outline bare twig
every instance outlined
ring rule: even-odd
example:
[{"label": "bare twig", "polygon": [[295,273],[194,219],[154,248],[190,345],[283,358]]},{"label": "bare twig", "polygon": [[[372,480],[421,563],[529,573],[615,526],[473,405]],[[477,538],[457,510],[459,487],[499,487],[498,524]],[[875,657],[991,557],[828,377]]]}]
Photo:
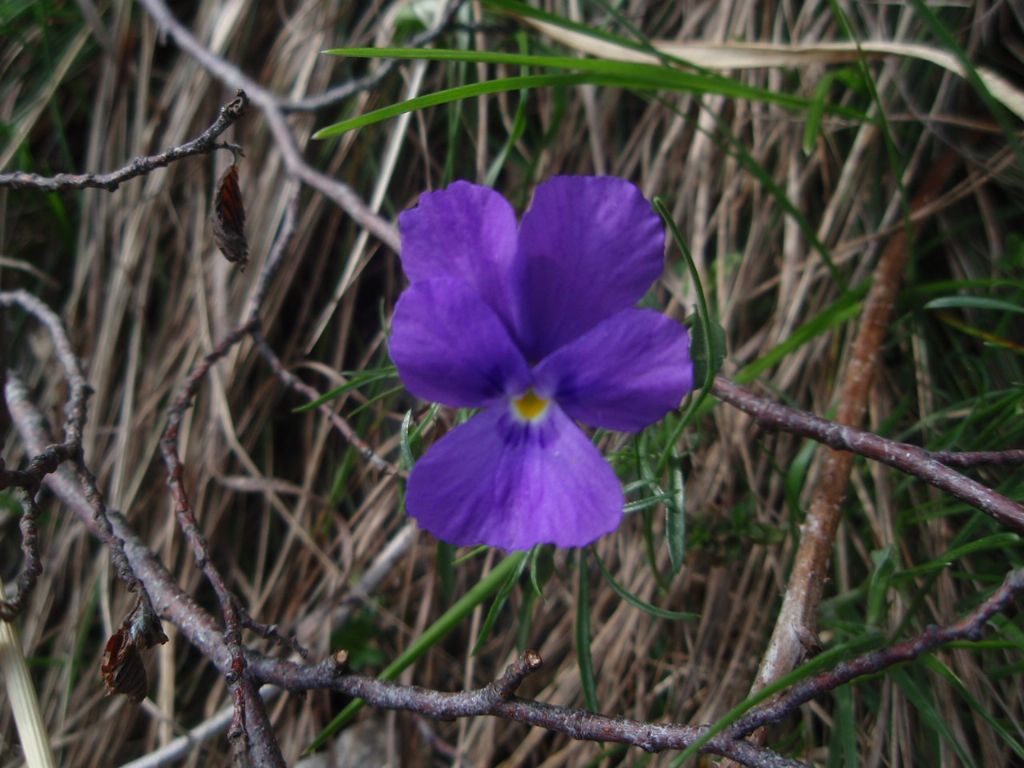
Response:
[{"label": "bare twig", "polygon": [[[157,559],[149,547],[140,540],[123,516],[114,510],[108,510],[109,522],[115,534],[123,544],[125,555],[131,567],[147,590],[157,614],[175,625],[189,641],[226,677],[235,674],[232,666],[235,660],[221,630],[213,618],[179,587],[174,578]],[[283,766],[279,749],[270,729],[262,703],[256,705],[252,699],[242,698],[246,687],[252,687],[246,674],[235,681],[232,691],[237,710],[241,709],[248,741],[249,756],[255,765]],[[25,385],[11,373],[5,387],[6,400],[12,419],[29,449],[37,451],[48,442],[47,427],[44,419],[29,399]],[[101,530],[77,478],[68,467],[60,467],[56,472],[47,476],[44,481],[76,515],[97,538],[104,541]]]},{"label": "bare twig", "polygon": [[[525,677],[539,668],[539,656],[529,653],[518,659],[500,678],[481,689],[451,694],[344,673],[336,658],[311,666],[268,657],[246,649],[246,673],[253,681],[270,683],[294,691],[329,689],[363,699],[375,707],[406,710],[439,719],[478,716],[493,716],[559,731],[573,738],[635,745],[649,751],[685,748],[708,733],[708,727],[646,723],[516,698],[513,693]],[[1010,573],[1003,586],[966,618],[946,628],[930,629],[916,638],[857,658],[796,686],[782,698],[754,708],[727,730],[713,737],[703,748],[747,766],[796,768],[802,764],[740,739],[761,726],[781,720],[803,703],[842,684],[909,659],[956,640],[978,638],[986,622],[1024,590],[1024,570]],[[184,637],[225,674],[231,668],[232,654],[216,622],[185,593],[120,514],[111,509],[110,520],[125,549],[131,565],[149,591],[161,616],[178,626]],[[39,450],[47,441],[45,422],[28,400],[25,386],[12,376],[5,391],[13,420],[30,450]],[[99,534],[93,514],[73,474],[64,466],[44,480],[95,535]],[[269,731],[253,731],[250,722],[256,708],[248,700],[244,709],[246,728],[255,761],[256,732],[266,737]]]},{"label": "bare twig", "polygon": [[27,600],[35,586],[42,569],[38,553],[38,535],[36,523],[37,508],[31,493],[23,488],[19,488],[22,506],[22,512],[19,523],[21,538],[21,547],[23,555],[23,564],[15,584],[15,594],[9,599],[3,599],[3,593],[0,591],[0,622],[11,622],[21,613]]},{"label": "bare twig", "polygon": [[168,481],[179,525],[191,545],[194,558],[199,568],[214,589],[224,621],[223,637],[231,659],[225,676],[234,702],[234,718],[228,735],[237,761],[247,764],[251,741],[258,741],[269,752],[267,765],[284,765],[279,749],[270,731],[264,706],[246,672],[246,662],[241,640],[242,618],[237,601],[210,557],[209,548],[194,513],[184,485],[184,467],[177,453],[177,439],[181,421],[202,380],[212,365],[227,354],[251,329],[243,325],[228,335],[189,373],[168,411],[167,426],[161,440],[161,449],[169,477]]},{"label": "bare twig", "polygon": [[96,188],[114,191],[124,182],[168,165],[180,159],[221,149],[238,150],[236,145],[215,141],[244,113],[248,100],[242,91],[238,91],[236,97],[221,109],[215,122],[194,139],[157,154],[137,157],[121,168],[107,173],[91,173],[77,174],[63,173],[48,177],[30,173],[16,172],[0,174],[0,187],[19,189],[29,188],[47,192]]},{"label": "bare twig", "polygon": [[[62,462],[70,460],[74,464],[89,503],[100,535],[107,546],[118,577],[134,590],[138,587],[138,582],[124,555],[122,543],[111,529],[105,504],[92,475],[86,467],[82,453],[82,433],[87,415],[87,400],[92,391],[87,383],[79,361],[73,352],[65,329],[60,319],[47,305],[28,292],[18,291],[0,293],[0,308],[18,306],[32,316],[46,328],[69,385],[69,396],[65,406],[64,439],[63,443],[47,445],[33,456],[25,470],[7,470],[0,462],[0,489],[11,486],[21,487],[26,493],[30,503],[43,478],[57,468]],[[33,515],[23,519],[23,548],[26,527],[33,533],[31,548],[35,548]],[[38,563],[32,566],[27,547],[24,577],[38,569]],[[24,583],[19,576],[19,587],[36,583],[34,576]],[[148,600],[143,589],[139,596],[148,607]]]},{"label": "bare twig", "polygon": [[931,458],[947,466],[953,467],[968,468],[983,466],[1018,466],[1024,464],[1024,450],[1020,449],[997,451],[960,452],[950,451],[934,451],[929,453]]},{"label": "bare twig", "polygon": [[[314,666],[303,666],[265,658],[251,660],[251,671],[256,678],[296,691],[330,689],[361,699],[378,708],[408,710],[436,719],[448,719],[479,716],[495,716],[563,733],[575,739],[629,744],[651,752],[685,748],[706,733],[708,727],[646,723],[626,718],[610,717],[583,710],[556,706],[516,697],[512,694],[524,678],[541,667],[540,656],[528,650],[512,664],[500,678],[483,688],[456,693],[447,693],[411,686],[405,686],[365,677],[342,674],[342,667],[332,658]],[[762,768],[795,768],[804,764],[742,741],[716,736],[705,745],[704,751],[726,756],[744,765]]]},{"label": "bare twig", "polygon": [[171,12],[162,0],[140,0],[160,30],[165,31],[181,49],[193,58],[212,75],[226,85],[246,92],[254,105],[261,110],[289,173],[334,201],[360,225],[397,252],[401,244],[396,227],[370,210],[349,186],[318,171],[305,162],[288,125],[278,97],[246,75],[237,67],[215,54],[197,40],[192,34]]},{"label": "bare twig", "polygon": [[[393,475],[401,475],[400,470],[389,462],[377,455],[369,445],[360,438],[344,418],[333,410],[326,403],[319,406],[318,410],[327,418],[337,430],[360,454],[363,458],[379,469]],[[321,395],[316,390],[288,371],[266,341],[261,332],[253,329],[252,336],[257,350],[270,366],[277,377],[288,386],[311,401],[318,399]]]},{"label": "bare twig", "polygon": [[[760,396],[718,375],[711,390],[715,396],[749,414],[762,425],[811,438],[838,451],[845,451],[879,461],[923,480],[988,514],[1001,523],[1024,533],[1024,506],[951,468],[941,458],[954,460],[959,454],[946,452],[933,454],[917,446],[889,440],[878,435],[821,418]],[[1024,451],[1009,451],[989,454],[967,454],[970,465],[981,463],[978,459],[1000,457],[1007,453],[1010,459]]]},{"label": "bare twig", "polygon": [[736,738],[741,738],[764,726],[779,722],[802,704],[857,678],[876,673],[902,662],[908,661],[955,641],[981,639],[985,625],[993,616],[1006,610],[1012,601],[1024,592],[1024,568],[1008,573],[1001,586],[972,612],[953,624],[943,627],[931,626],[914,638],[882,649],[864,654],[850,661],[841,663],[832,669],[796,684],[782,696],[753,710],[725,731]]}]

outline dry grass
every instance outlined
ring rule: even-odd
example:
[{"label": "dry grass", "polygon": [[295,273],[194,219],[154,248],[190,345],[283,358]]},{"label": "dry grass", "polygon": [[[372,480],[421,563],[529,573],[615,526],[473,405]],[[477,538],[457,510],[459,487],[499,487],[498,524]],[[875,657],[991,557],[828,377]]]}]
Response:
[{"label": "dry grass", "polygon": [[[843,293],[807,237],[816,233],[851,287],[871,277],[876,255],[901,217],[901,192],[878,128],[829,117],[810,155],[802,150],[804,119],[778,107],[711,96],[650,99],[611,89],[532,92],[528,129],[496,185],[521,205],[535,180],[554,173],[614,173],[670,200],[729,342],[725,372],[733,375],[838,301]],[[207,218],[213,186],[228,158],[189,160],[108,193],[92,190],[47,201],[27,193],[0,193],[0,287],[28,287],[61,310],[95,391],[84,450],[112,507],[124,510],[185,589],[213,603],[174,522],[157,445],[170,393],[191,366],[237,322],[284,211],[282,163],[255,111],[228,137],[246,149],[241,171],[253,264],[242,274],[215,254]],[[738,412],[720,406],[684,435],[691,548],[683,571],[661,590],[647,558],[639,514],[596,549],[628,590],[663,607],[700,613],[693,624],[658,621],[623,602],[596,575],[591,587],[593,650],[601,710],[638,718],[711,723],[746,696],[777,610],[815,470],[801,441],[758,431]],[[217,366],[186,419],[181,443],[189,487],[214,558],[256,617],[297,631],[318,658],[338,647],[330,616],[404,523],[399,483],[366,467],[319,416],[291,412],[301,401],[284,390],[247,344]],[[160,41],[148,17],[127,0],[99,4],[99,34],[69,6],[53,7],[49,26],[19,16],[0,50],[0,118],[7,126],[8,155],[37,170],[105,169],[196,135],[231,95],[189,59]],[[20,628],[53,740],[65,766],[108,767],[153,750],[226,704],[224,683],[175,635],[150,658],[151,702],[140,708],[105,696],[98,675],[104,640],[131,606],[103,551],[51,503],[41,526],[45,572]],[[845,716],[835,698],[817,702],[769,738],[781,751],[825,766],[836,733],[853,734],[862,765],[1007,765],[1014,757],[996,729],[971,709],[959,687],[1019,740],[1022,711],[1019,650],[951,650],[936,657],[956,678],[922,667],[868,683],[851,693]],[[942,151],[961,155],[960,192],[924,223],[911,269],[914,280],[1023,277],[1020,266],[999,267],[1009,234],[1020,231],[1020,166],[987,174],[1005,140],[961,79],[925,63],[888,60],[869,65],[911,190]],[[361,234],[335,206],[306,190],[296,239],[264,305],[269,340],[291,369],[323,392],[343,381],[339,373],[386,363],[382,324],[403,283],[396,255]],[[870,407],[870,428],[934,445],[1003,447],[1021,434],[996,411],[957,434],[957,422],[981,407],[980,396],[1021,386],[1019,355],[985,348],[906,298],[879,370]],[[328,46],[389,44],[394,38],[392,4],[310,0],[282,3],[200,1],[176,10],[203,41],[280,94],[315,95],[356,67],[317,53]],[[419,191],[444,184],[446,161],[458,177],[480,180],[512,123],[517,93],[464,103],[453,128],[445,107],[414,115],[407,130],[392,138],[392,122],[321,144],[307,138],[335,114],[290,118],[306,156],[369,199],[379,187],[388,216],[414,203]],[[858,463],[837,545],[823,625],[825,642],[853,637],[874,551],[892,544],[900,570],[944,556],[968,517],[929,489],[875,465]],[[669,765],[672,756],[645,756],[492,720],[435,724],[404,714],[365,711],[358,732],[375,744],[380,765]],[[622,13],[651,37],[706,40],[825,41],[842,37],[827,4],[688,1],[626,4]],[[366,604],[364,634],[344,637],[379,671],[451,603],[435,566],[436,542],[421,533]],[[565,553],[557,553],[543,600],[534,601],[527,641],[547,662],[523,693],[557,704],[582,703],[573,637],[576,578]],[[952,620],[1000,567],[1020,561],[1020,550],[960,558],[954,568],[907,579],[891,591],[883,631]],[[525,591],[516,592],[479,656],[467,655],[487,606],[400,679],[447,690],[479,686],[498,673],[515,653]],[[758,380],[801,407],[828,414],[852,325],[845,322],[793,350]],[[1020,40],[1022,18],[1001,3],[939,8],[970,56],[1021,76],[1007,40]],[[14,316],[4,318],[7,353],[57,421],[64,391],[43,338]],[[278,699],[270,710],[289,764],[345,703],[325,694]],[[412,401],[399,391],[360,409],[371,389],[339,398],[338,406],[379,453],[398,461],[398,425]],[[919,40],[928,33],[908,5],[855,3],[844,7],[861,36]],[[755,70],[736,76],[746,83],[810,97],[824,68]],[[693,286],[675,253],[656,299],[681,319],[696,301]],[[405,97],[415,65],[405,65],[379,88],[341,106],[346,116]],[[2,576],[10,579],[17,560],[15,519],[0,511]],[[478,44],[509,51],[514,24],[489,15]],[[0,766],[20,765],[10,713],[0,706]],[[473,585],[493,555],[455,566],[454,595]],[[193,753],[187,765],[226,765],[226,741],[215,739]],[[755,162],[808,222],[805,230],[749,167]],[[455,67],[431,64],[419,92],[449,86]],[[935,716],[923,714],[907,681],[926,681]],[[866,96],[837,86],[833,97],[868,108]],[[0,434],[9,465],[19,456],[14,435]],[[930,730],[933,719],[944,723],[962,752]],[[970,321],[1010,339],[1020,326],[989,328],[977,316]],[[656,539],[656,565],[667,573],[667,550]],[[585,3],[582,16],[596,23],[608,15]],[[384,161],[392,139],[401,150],[394,168]],[[76,44],[83,49],[65,69],[59,63]],[[552,8],[579,17],[575,1]]]}]

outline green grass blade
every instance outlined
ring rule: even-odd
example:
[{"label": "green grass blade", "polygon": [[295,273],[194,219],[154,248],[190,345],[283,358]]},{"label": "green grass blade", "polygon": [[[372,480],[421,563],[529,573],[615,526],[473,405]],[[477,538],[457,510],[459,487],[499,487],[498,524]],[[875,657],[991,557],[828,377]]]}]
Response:
[{"label": "green grass blade", "polygon": [[678,467],[678,458],[675,454],[674,446],[669,447],[675,461],[669,473],[669,500],[666,504],[666,536],[673,576],[677,575],[681,570],[685,561],[686,541],[685,496],[685,482],[681,471]]},{"label": "green grass blade", "polygon": [[[703,330],[699,340],[694,333],[693,344],[700,343],[702,347],[702,354],[707,363],[700,386],[700,392],[690,405],[667,444],[669,446],[674,445],[682,431],[696,416],[700,407],[709,395],[711,384],[718,369],[714,361],[720,365],[725,356],[724,343],[724,330],[719,335],[711,329],[719,326],[712,319],[698,270],[686,243],[663,199],[656,196],[651,203],[666,224],[674,241],[682,254],[693,281],[698,300],[697,316]],[[671,456],[667,449],[661,457],[656,474],[660,474],[665,468]],[[716,348],[716,339],[720,345]]]},{"label": "green grass blade", "polygon": [[574,627],[575,642],[582,689],[587,708],[595,712],[599,712],[591,649],[589,588],[586,550],[582,548],[579,552],[579,570],[578,595]]},{"label": "green grass blade", "polygon": [[[385,681],[393,680],[450,632],[475,608],[497,591],[509,576],[519,568],[526,557],[526,553],[518,552],[505,558],[429,627],[396,659],[382,671],[378,678]],[[361,699],[353,699],[325,728],[306,749],[307,754],[322,746],[357,714],[366,703]]]},{"label": "green grass blade", "polygon": [[969,754],[946,723],[945,719],[935,706],[929,687],[914,678],[906,668],[897,668],[889,671],[889,677],[899,688],[917,711],[918,715],[919,728],[930,731],[948,742],[953,748],[966,766],[972,766],[976,765]]},{"label": "green grass blade", "polygon": [[397,374],[394,365],[387,368],[366,372],[353,372],[349,374],[352,378],[344,384],[330,390],[314,400],[293,409],[292,413],[301,413],[313,410],[347,392],[377,381],[395,378]]},{"label": "green grass blade", "polygon": [[1005,311],[1024,314],[1024,307],[1019,304],[1007,301],[985,297],[975,296],[950,296],[935,299],[928,302],[923,306],[926,309],[963,308],[999,311]]},{"label": "green grass blade", "polygon": [[490,633],[508,598],[530,561],[530,557],[522,557],[516,569],[510,572],[494,600],[486,616],[470,655],[475,656],[489,637]]},{"label": "green grass blade", "polygon": [[618,582],[614,578],[597,552],[591,549],[602,575],[614,592],[631,605],[654,617],[675,621],[693,620],[700,618],[698,614],[674,611],[657,607],[643,600],[628,590]]}]

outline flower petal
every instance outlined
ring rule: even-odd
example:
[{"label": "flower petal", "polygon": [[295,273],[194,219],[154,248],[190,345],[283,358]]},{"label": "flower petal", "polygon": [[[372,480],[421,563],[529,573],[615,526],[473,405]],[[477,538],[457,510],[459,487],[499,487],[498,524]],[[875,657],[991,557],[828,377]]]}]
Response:
[{"label": "flower petal", "polygon": [[536,386],[541,393],[551,396],[573,418],[589,425],[620,431],[639,431],[678,406],[683,396],[693,388],[693,365],[689,353],[689,336],[686,328],[670,318],[651,310],[630,308],[622,311],[594,327],[584,335],[545,358],[535,369]]},{"label": "flower petal", "polygon": [[455,545],[485,544],[509,550],[523,550],[544,542],[564,547],[583,546],[616,528],[622,519],[624,503],[622,488],[613,470],[583,432],[553,404],[542,422],[525,424],[512,419],[506,405],[494,405],[440,439],[415,466],[407,483],[407,510],[421,526],[440,539]]},{"label": "flower petal", "polygon": [[522,392],[530,385],[531,375],[522,355],[496,313],[464,282],[453,279],[438,279],[414,283],[403,292],[396,306],[389,350],[405,387],[418,397],[456,407],[478,407],[508,395]]},{"label": "flower petal", "polygon": [[518,288],[512,272],[516,269],[517,227],[515,212],[503,196],[491,189],[458,180],[443,190],[421,194],[418,206],[399,214],[399,228],[402,242],[401,259],[404,271],[411,283],[429,279],[454,278],[466,281],[513,327],[511,313],[517,304]]},{"label": "flower petal", "polygon": [[565,177],[555,177],[537,187],[532,207],[523,217],[519,241],[525,280],[521,310],[524,321],[521,331],[528,360],[538,360],[613,314],[636,303],[663,270],[665,235],[662,221],[639,190],[630,182],[614,177]]}]

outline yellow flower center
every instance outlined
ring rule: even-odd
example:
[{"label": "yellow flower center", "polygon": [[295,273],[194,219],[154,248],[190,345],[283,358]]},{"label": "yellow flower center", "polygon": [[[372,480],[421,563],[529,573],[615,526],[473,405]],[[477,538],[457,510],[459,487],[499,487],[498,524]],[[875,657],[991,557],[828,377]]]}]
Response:
[{"label": "yellow flower center", "polygon": [[526,393],[512,401],[513,411],[516,416],[525,421],[534,422],[544,415],[548,407],[550,400],[546,398],[540,397],[530,388]]}]

